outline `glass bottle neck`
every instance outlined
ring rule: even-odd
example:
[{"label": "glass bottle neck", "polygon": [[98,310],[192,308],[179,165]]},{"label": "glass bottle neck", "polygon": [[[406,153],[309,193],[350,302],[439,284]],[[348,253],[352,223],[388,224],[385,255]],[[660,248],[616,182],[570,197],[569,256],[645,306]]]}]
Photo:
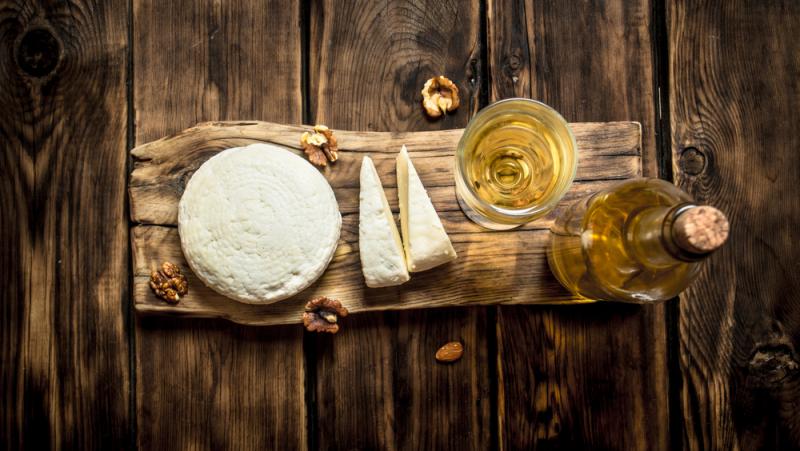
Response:
[{"label": "glass bottle neck", "polygon": [[694,204],[687,203],[672,207],[662,206],[648,208],[639,212],[629,219],[626,228],[625,236],[628,252],[637,260],[648,267],[659,268],[666,268],[680,263],[697,262],[710,254],[695,254],[680,247],[675,241],[673,235],[673,225],[677,217],[688,210],[698,206]]}]

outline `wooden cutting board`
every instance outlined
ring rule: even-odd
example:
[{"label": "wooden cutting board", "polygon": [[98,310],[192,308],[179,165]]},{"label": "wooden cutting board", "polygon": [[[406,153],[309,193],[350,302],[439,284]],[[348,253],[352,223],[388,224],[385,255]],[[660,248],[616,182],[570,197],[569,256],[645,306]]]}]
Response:
[{"label": "wooden cutting board", "polygon": [[[546,260],[549,227],[554,217],[575,199],[608,186],[615,181],[641,176],[641,125],[635,122],[571,123],[580,153],[575,183],[554,212],[544,218],[512,231],[499,232],[487,231],[468,220],[459,209],[454,192],[453,161],[455,148],[463,130],[403,133],[335,131],[340,147],[340,160],[322,171],[334,189],[343,219],[340,241],[333,260],[324,275],[310,287],[295,297],[267,306],[242,304],[219,295],[194,276],[182,255],[177,228],[177,206],[185,186],[194,171],[206,160],[224,149],[260,142],[269,142],[285,146],[302,155],[299,144],[300,135],[312,127],[283,125],[263,122],[216,122],[201,124],[175,135],[137,147],[130,152],[135,160],[129,186],[131,220],[135,223],[131,231],[133,255],[134,299],[136,311],[196,317],[216,317],[251,325],[300,323],[304,306],[311,297],[322,295],[339,299],[352,312],[475,305],[556,303],[576,301],[551,275]],[[395,158],[402,144],[406,145],[419,175],[427,189],[458,254],[456,261],[425,272],[412,274],[411,281],[398,287],[371,289],[364,285],[358,250],[359,171],[362,157],[370,154],[378,170],[393,211],[397,214]],[[163,260],[178,264],[188,276],[189,293],[174,307],[155,297],[148,285],[151,270],[158,267]]]}]

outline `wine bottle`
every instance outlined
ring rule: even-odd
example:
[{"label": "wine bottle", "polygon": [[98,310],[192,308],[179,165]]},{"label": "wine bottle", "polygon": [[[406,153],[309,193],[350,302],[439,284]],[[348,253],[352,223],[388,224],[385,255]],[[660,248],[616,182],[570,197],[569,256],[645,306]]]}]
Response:
[{"label": "wine bottle", "polygon": [[635,179],[620,183],[582,199],[557,218],[551,230],[551,243],[548,253],[548,261],[552,271],[561,284],[578,296],[585,299],[645,303],[663,301],[674,297],[686,288],[697,275],[703,261],[727,240],[730,225],[724,214],[716,208],[697,205],[689,195],[666,181],[655,179]]}]

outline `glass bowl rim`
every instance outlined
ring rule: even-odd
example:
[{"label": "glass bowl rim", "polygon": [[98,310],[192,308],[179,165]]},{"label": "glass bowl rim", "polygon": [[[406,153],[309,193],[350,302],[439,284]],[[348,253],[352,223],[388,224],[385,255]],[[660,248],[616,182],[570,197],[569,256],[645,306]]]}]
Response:
[{"label": "glass bowl rim", "polygon": [[[482,209],[491,211],[510,220],[508,224],[522,224],[543,216],[552,210],[564,196],[570,188],[574,180],[577,170],[579,152],[573,130],[569,124],[558,111],[546,104],[537,100],[519,97],[514,97],[500,100],[489,105],[481,110],[469,121],[457,145],[455,154],[456,160],[456,182],[466,188],[470,198],[466,205],[477,204]],[[546,201],[528,209],[515,210],[498,207],[484,201],[478,197],[471,186],[465,181],[464,154],[464,143],[471,130],[486,121],[479,121],[483,117],[491,117],[490,113],[499,107],[509,103],[521,103],[541,109],[551,116],[555,123],[565,131],[568,138],[568,143],[572,148],[572,155],[570,167],[559,173],[558,185],[560,185]]]}]

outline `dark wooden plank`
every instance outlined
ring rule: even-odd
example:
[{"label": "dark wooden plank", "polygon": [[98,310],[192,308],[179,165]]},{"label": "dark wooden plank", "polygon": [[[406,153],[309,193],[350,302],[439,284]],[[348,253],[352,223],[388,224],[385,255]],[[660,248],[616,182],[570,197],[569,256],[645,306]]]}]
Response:
[{"label": "dark wooden plank", "polygon": [[[319,337],[314,344],[317,355],[315,444],[321,449],[487,449],[489,445],[489,389],[486,340],[487,324],[484,309],[460,309],[360,315],[349,318],[337,337]],[[337,2],[329,0],[312,2],[310,59],[310,120],[341,129],[395,131],[426,130],[463,127],[477,104],[481,53],[478,1],[442,2],[402,1],[384,3],[369,1]],[[458,112],[434,123],[427,120],[422,110],[420,90],[430,76],[445,74],[459,85],[463,102]],[[454,365],[437,364],[433,355],[443,343],[460,339],[465,345],[465,357]]]},{"label": "dark wooden plank", "polygon": [[[571,449],[670,449],[669,441],[665,314],[663,306],[630,306],[607,303],[589,306],[551,307],[498,307],[499,405],[501,447],[508,449],[552,448]],[[651,3],[645,0],[628,2],[492,0],[488,3],[488,53],[492,84],[490,90],[492,100],[518,95],[539,99],[559,110],[567,120],[635,120],[643,123],[643,155],[645,175],[656,176],[654,83]]]},{"label": "dark wooden plank", "polygon": [[129,351],[127,327],[129,266],[125,210],[126,120],[125,76],[128,2],[115,0],[101,4],[81,1],[49,2],[0,1],[0,219],[0,358],[0,449],[121,449],[130,445],[130,402]]},{"label": "dark wooden plank", "polygon": [[[333,128],[367,131],[414,131],[462,128],[479,106],[481,59],[479,4],[476,0],[449,0],[440,2],[416,0],[379,3],[362,0],[343,3],[326,0],[311,0],[310,86],[309,101],[312,119]],[[443,118],[432,121],[423,113],[420,92],[427,79],[437,75],[444,75],[456,82],[460,90],[461,108]]]},{"label": "dark wooden plank", "polygon": [[[250,328],[219,321],[155,318],[136,318],[136,352],[138,443],[141,448],[264,449],[306,449],[305,382],[302,327]],[[279,122],[300,122],[302,110],[300,12],[297,2],[215,1],[138,1],[134,1],[134,100],[137,123],[136,143],[143,143],[207,120],[234,119],[264,119]]]},{"label": "dark wooden plank", "polygon": [[796,270],[800,252],[795,232],[800,228],[800,204],[797,186],[800,170],[797,152],[800,147],[798,102],[800,98],[800,3],[788,1],[741,1],[693,2],[668,2],[669,66],[673,161],[676,182],[699,200],[721,207],[731,220],[731,236],[725,247],[709,259],[700,277],[681,297],[679,319],[682,418],[685,449],[800,449],[800,356],[800,279]]},{"label": "dark wooden plank", "polygon": [[656,110],[653,103],[654,75],[652,64],[652,3],[646,0],[624,1],[576,1],[488,0],[487,18],[489,70],[491,74],[490,101],[513,97],[526,97],[544,101],[555,107],[569,121],[636,121],[643,125],[643,165],[646,174],[657,175],[656,142]]}]

